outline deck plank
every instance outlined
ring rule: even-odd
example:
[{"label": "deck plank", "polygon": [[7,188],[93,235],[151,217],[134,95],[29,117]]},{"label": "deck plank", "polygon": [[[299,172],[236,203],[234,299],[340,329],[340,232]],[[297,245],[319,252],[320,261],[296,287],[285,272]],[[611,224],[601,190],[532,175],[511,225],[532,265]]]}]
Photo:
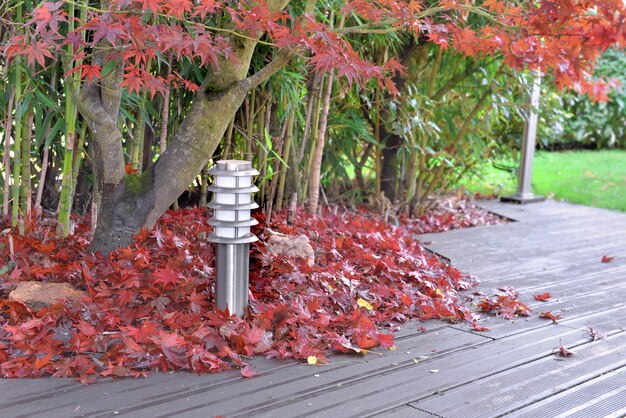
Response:
[{"label": "deck plank", "polygon": [[449,418],[484,417],[499,416],[509,411],[518,409],[572,388],[586,381],[598,378],[604,374],[626,367],[626,357],[623,352],[626,344],[626,332],[618,336],[584,345],[576,350],[576,354],[565,359],[553,356],[540,359],[477,381],[454,390],[439,394],[410,405]]},{"label": "deck plank", "polygon": [[[530,362],[553,356],[553,349],[562,344],[572,348],[587,344],[591,341],[579,328],[586,322],[581,319],[570,322],[571,327],[561,326],[546,326],[437,358],[427,359],[417,364],[409,364],[402,368],[393,370],[376,377],[370,377],[343,385],[339,388],[315,394],[306,394],[283,405],[276,404],[266,408],[251,409],[249,416],[290,416],[299,415],[298,411],[307,411],[303,415],[319,417],[347,416],[356,417],[375,412],[381,413],[387,409],[414,399],[424,398],[440,392],[471,383],[479,378],[515,368]],[[615,320],[615,312],[608,312],[595,318],[595,322],[606,329],[609,336],[623,332],[618,326],[611,326]],[[427,408],[419,408],[430,412]]]},{"label": "deck plank", "polygon": [[[626,408],[626,367],[607,373],[568,390],[550,397],[542,401],[534,403],[511,413],[510,417],[525,418],[532,418],[542,414],[559,417],[580,417],[603,416],[607,411],[619,412],[619,408]],[[614,403],[618,404],[618,411],[608,406]]]}]

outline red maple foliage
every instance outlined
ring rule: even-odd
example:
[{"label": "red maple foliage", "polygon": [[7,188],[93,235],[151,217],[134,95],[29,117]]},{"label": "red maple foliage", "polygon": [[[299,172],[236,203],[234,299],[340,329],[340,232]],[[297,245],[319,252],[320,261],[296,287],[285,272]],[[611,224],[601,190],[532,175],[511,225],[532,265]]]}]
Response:
[{"label": "red maple foliage", "polygon": [[[85,22],[78,22],[75,30],[67,32],[68,15],[61,2],[43,1],[33,10],[24,30],[29,33],[13,36],[4,51],[10,57],[19,54],[27,57],[29,65],[36,63],[43,67],[58,56],[63,46],[71,45],[76,53],[71,60],[91,59],[91,51],[111,47],[111,58],[124,61],[124,86],[131,91],[147,90],[162,93],[167,81],[196,90],[198,86],[173,73],[168,80],[149,71],[150,64],[167,55],[192,60],[203,66],[218,67],[220,60],[237,59],[230,34],[243,39],[265,36],[265,43],[275,50],[310,56],[309,65],[316,71],[335,70],[350,83],[374,78],[392,92],[397,92],[389,77],[403,68],[395,58],[378,66],[358,53],[350,41],[350,33],[403,31],[417,38],[422,36],[446,48],[450,46],[467,56],[500,55],[510,67],[553,70],[558,86],[572,87],[599,100],[606,100],[610,82],[592,81],[590,75],[601,51],[625,41],[626,7],[622,0],[587,1],[565,0],[543,0],[536,2],[510,2],[499,0],[488,0],[478,4],[448,0],[428,3],[388,0],[348,0],[337,4],[338,11],[349,18],[349,27],[334,28],[314,13],[302,13],[300,2],[284,9],[264,0],[248,1],[132,0],[108,0],[101,9],[90,7]],[[93,80],[102,76],[99,62],[90,62],[75,67],[83,79]],[[227,22],[226,28],[207,24],[214,21]]]},{"label": "red maple foliage", "polygon": [[457,198],[453,196],[445,197],[439,199],[434,207],[426,213],[414,218],[402,218],[402,221],[421,233],[433,233],[442,232],[455,229],[459,229],[485,225],[493,225],[506,223],[508,220],[495,214],[482,209],[475,204],[473,200],[466,198]]},{"label": "red maple foliage", "polygon": [[[286,213],[276,215],[271,227],[283,233],[307,235],[315,246],[317,261],[312,267],[305,262],[273,256],[261,242],[253,248],[250,279],[250,308],[244,320],[216,310],[213,301],[214,259],[212,247],[203,237],[209,231],[207,210],[197,208],[166,212],[152,232],[142,231],[133,246],[116,251],[107,257],[87,253],[89,230],[85,223],[79,223],[73,236],[61,240],[54,235],[54,220],[26,221],[24,236],[8,228],[0,236],[1,257],[13,267],[9,279],[0,284],[0,372],[6,377],[77,377],[84,383],[91,383],[99,376],[142,376],[152,370],[188,370],[196,372],[217,372],[234,366],[244,367],[246,358],[259,354],[270,357],[306,360],[310,355],[325,363],[328,351],[361,353],[376,346],[393,347],[393,327],[411,318],[475,322],[475,314],[461,302],[457,292],[472,287],[476,282],[423,249],[415,240],[416,225],[389,226],[378,215],[327,211],[317,219],[300,212],[293,227],[285,224]],[[81,303],[55,305],[37,310],[5,297],[18,281],[68,282],[89,294]],[[245,367],[241,374],[251,377],[254,372]],[[13,252],[9,253],[8,239],[13,241]],[[263,227],[256,231],[263,238]]]}]

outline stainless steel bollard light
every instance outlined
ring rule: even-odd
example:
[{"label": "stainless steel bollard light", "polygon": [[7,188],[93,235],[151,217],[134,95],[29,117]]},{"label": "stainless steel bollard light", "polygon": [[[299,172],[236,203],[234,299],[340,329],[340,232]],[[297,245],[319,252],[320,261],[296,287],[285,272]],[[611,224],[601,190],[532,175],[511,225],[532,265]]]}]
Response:
[{"label": "stainless steel bollard light", "polygon": [[532,168],[533,160],[535,149],[538,117],[537,110],[540,98],[540,89],[541,73],[534,73],[533,82],[531,93],[529,114],[524,123],[520,165],[518,180],[518,191],[515,195],[502,197],[500,200],[503,202],[523,204],[544,201],[545,197],[533,194],[531,190]]},{"label": "stainless steel bollard light", "polygon": [[218,162],[208,171],[214,178],[213,185],[207,189],[212,192],[212,200],[207,206],[213,210],[213,216],[208,223],[213,226],[214,232],[210,234],[208,240],[216,244],[216,297],[217,307],[222,310],[228,309],[230,313],[243,317],[248,301],[249,265],[250,243],[256,241],[257,237],[249,231],[251,227],[259,222],[251,217],[251,210],[259,207],[251,198],[251,194],[259,190],[253,183],[253,176],[258,175],[258,171],[253,168],[251,162],[240,160],[223,160]]}]

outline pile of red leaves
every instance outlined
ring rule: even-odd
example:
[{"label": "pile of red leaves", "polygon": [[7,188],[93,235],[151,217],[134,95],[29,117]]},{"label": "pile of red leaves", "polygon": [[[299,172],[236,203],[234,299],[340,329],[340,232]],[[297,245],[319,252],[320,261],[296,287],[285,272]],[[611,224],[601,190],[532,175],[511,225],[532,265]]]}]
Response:
[{"label": "pile of red leaves", "polygon": [[437,198],[430,209],[424,214],[416,218],[403,219],[403,222],[408,224],[411,228],[420,233],[434,233],[479,226],[500,224],[508,222],[508,219],[502,217],[481,208],[471,199],[464,196],[451,195]]},{"label": "pile of red leaves", "polygon": [[[98,376],[140,376],[151,370],[189,370],[197,372],[213,372],[244,365],[247,357],[260,354],[272,357],[304,359],[312,355],[322,362],[329,351],[360,352],[376,346],[393,347],[393,326],[410,318],[475,322],[475,315],[458,299],[457,290],[470,288],[476,282],[424,250],[415,241],[416,223],[391,227],[375,215],[327,211],[316,220],[301,212],[296,218],[295,226],[285,225],[285,214],[278,214],[272,221],[272,229],[289,234],[304,234],[309,237],[316,252],[316,264],[311,268],[302,260],[290,260],[273,256],[261,242],[252,247],[250,311],[244,320],[216,310],[213,303],[214,257],[211,245],[204,238],[211,228],[207,225],[208,212],[202,208],[166,212],[152,231],[141,232],[133,246],[119,250],[106,257],[87,252],[89,233],[86,225],[78,225],[75,235],[63,240],[54,236],[55,222],[46,219],[26,224],[24,236],[4,225],[0,238],[0,255],[8,267],[0,277],[0,372],[6,377],[73,376],[85,383],[93,382]],[[68,282],[88,292],[89,297],[76,304],[58,304],[35,311],[18,302],[7,300],[8,292],[20,281]],[[255,232],[263,238],[263,227]]]},{"label": "pile of red leaves", "polygon": [[493,312],[505,319],[512,319],[518,316],[530,316],[531,310],[527,305],[518,300],[519,293],[510,287],[506,287],[504,288],[500,288],[493,296],[486,296],[479,292],[475,292],[475,295],[481,296],[478,305],[479,309],[484,312]]}]

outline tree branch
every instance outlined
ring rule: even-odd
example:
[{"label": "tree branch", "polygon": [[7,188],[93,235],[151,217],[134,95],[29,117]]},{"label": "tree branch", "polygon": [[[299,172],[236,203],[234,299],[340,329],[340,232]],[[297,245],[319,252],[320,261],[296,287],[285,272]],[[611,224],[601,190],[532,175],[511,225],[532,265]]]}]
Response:
[{"label": "tree branch", "polygon": [[247,83],[250,83],[248,87],[249,89],[253,89],[268,79],[277,72],[285,66],[294,55],[295,54],[285,51],[281,51],[277,57],[259,71],[254,74],[243,81]]}]

